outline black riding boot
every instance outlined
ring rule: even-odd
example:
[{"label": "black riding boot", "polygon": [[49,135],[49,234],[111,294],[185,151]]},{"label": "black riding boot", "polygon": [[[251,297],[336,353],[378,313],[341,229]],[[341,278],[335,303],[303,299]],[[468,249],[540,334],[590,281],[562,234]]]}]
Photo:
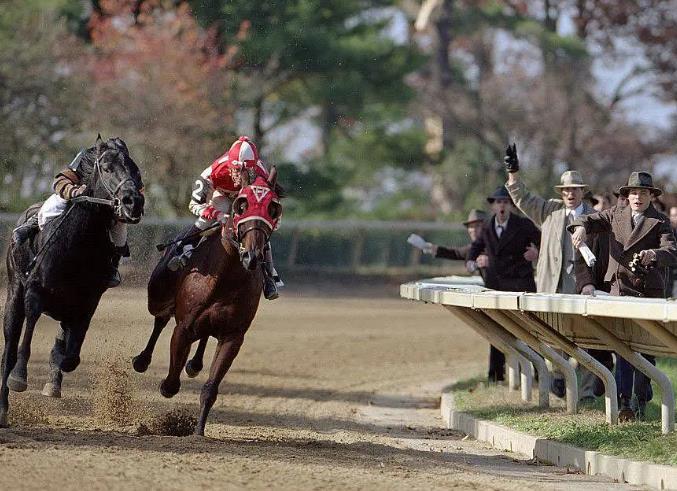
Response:
[{"label": "black riding boot", "polygon": [[36,213],[27,219],[25,223],[17,227],[13,231],[13,240],[16,245],[20,245],[38,231],[39,228],[38,223],[38,214]]},{"label": "black riding boot", "polygon": [[[206,239],[206,237],[202,235],[196,235],[190,239],[182,240],[176,251],[178,254],[171,258],[167,264],[168,269],[171,271],[177,271],[185,267],[193,253]],[[194,225],[187,234],[187,236],[199,233],[202,230]]]},{"label": "black riding boot", "polygon": [[284,284],[281,280],[274,267],[272,255],[272,250],[269,243],[267,243],[264,252],[263,274],[264,278],[263,289],[264,297],[269,300],[273,300],[279,298],[278,287],[284,286]]},{"label": "black riding boot", "polygon": [[129,257],[130,253],[128,243],[123,246],[119,247],[114,247],[115,251],[111,259],[110,269],[110,273],[106,287],[109,288],[113,288],[119,286],[121,282],[121,277],[118,269],[119,263],[122,257]]}]

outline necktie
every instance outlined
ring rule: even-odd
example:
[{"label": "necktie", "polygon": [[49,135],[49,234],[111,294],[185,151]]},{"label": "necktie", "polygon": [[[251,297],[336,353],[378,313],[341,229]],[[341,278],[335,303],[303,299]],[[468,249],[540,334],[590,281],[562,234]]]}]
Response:
[{"label": "necktie", "polygon": [[[573,246],[571,237],[568,233],[564,235],[568,238],[565,239],[568,240],[570,245],[571,253],[572,254],[570,258],[568,258],[568,263],[566,269],[567,274],[571,274],[573,270],[574,265],[576,256],[576,250]],[[566,227],[570,226],[574,221],[574,212],[572,211],[567,214]]]},{"label": "necktie", "polygon": [[497,237],[500,238],[503,232],[504,227],[502,226],[504,225],[497,225],[496,234],[497,232]]},{"label": "necktie", "polygon": [[642,214],[637,214],[632,216],[633,229],[641,226],[642,223],[644,219],[644,215]]}]

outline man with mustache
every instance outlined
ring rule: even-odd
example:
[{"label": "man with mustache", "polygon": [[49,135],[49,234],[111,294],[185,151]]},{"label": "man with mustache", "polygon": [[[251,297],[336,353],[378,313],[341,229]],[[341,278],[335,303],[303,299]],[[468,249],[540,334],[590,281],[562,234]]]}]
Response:
[{"label": "man with mustache", "polygon": [[[555,293],[576,294],[575,261],[575,249],[565,227],[581,216],[594,212],[593,208],[582,200],[587,187],[578,171],[566,171],[561,176],[560,184],[555,186],[555,191],[560,195],[558,199],[545,199],[529,191],[519,175],[519,162],[515,144],[507,148],[504,161],[508,176],[506,187],[517,207],[541,229],[542,239],[536,274],[536,284],[538,293]],[[583,367],[579,367],[581,382],[580,398],[585,401],[594,399],[595,376]],[[560,398],[565,396],[565,382],[562,374],[554,372],[551,391]]]}]

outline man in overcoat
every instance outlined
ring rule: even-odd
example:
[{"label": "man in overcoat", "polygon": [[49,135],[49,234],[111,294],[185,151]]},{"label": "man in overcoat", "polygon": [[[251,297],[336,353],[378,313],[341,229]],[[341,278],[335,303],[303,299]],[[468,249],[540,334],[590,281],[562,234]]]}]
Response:
[{"label": "man in overcoat", "polygon": [[[512,213],[512,202],[508,193],[504,186],[500,186],[487,200],[491,205],[493,214],[485,223],[478,237],[471,245],[467,258],[467,269],[472,272],[478,267],[484,268],[483,277],[487,288],[503,291],[535,292],[536,286],[534,281],[532,261],[536,259],[541,240],[540,233],[531,221]],[[505,355],[491,345],[489,369],[489,380],[504,380]]]},{"label": "man in overcoat", "polygon": [[[667,217],[655,209],[651,202],[652,198],[660,195],[662,191],[654,186],[651,174],[644,172],[633,172],[629,177],[627,185],[620,188],[619,194],[628,198],[629,205],[623,209],[616,207],[577,219],[568,229],[573,232],[572,240],[576,248],[586,241],[588,233],[594,233],[608,237],[609,255],[605,281],[609,282],[611,295],[658,298],[664,297],[666,284],[665,272],[667,268],[677,265],[677,245]],[[637,398],[637,417],[643,417],[646,403],[651,397],[650,380],[619,356],[616,373],[620,407],[619,418],[630,419],[634,415],[630,409],[634,380],[634,393]],[[630,265],[636,253],[644,268],[633,271]],[[655,363],[654,356],[644,355],[650,362]]]},{"label": "man in overcoat", "polygon": [[594,212],[593,208],[583,201],[584,192],[587,187],[578,171],[567,171],[562,174],[560,184],[554,187],[562,199],[545,199],[528,190],[525,183],[520,179],[516,150],[506,155],[506,166],[508,170],[508,180],[506,186],[515,205],[541,229],[542,241],[537,267],[536,284],[538,293],[576,293],[576,285],[574,272],[575,252],[565,227],[578,217]]},{"label": "man in overcoat", "polygon": [[[466,228],[470,241],[467,245],[456,247],[445,247],[430,243],[429,248],[429,252],[436,258],[441,258],[453,260],[459,260],[466,261],[472,242],[476,240],[481,232],[482,227],[486,219],[486,214],[483,210],[473,209],[469,213],[467,220],[463,224]],[[425,248],[423,252],[428,252]]]},{"label": "man in overcoat", "polygon": [[[555,293],[576,294],[575,261],[575,250],[565,227],[581,216],[594,212],[593,206],[582,200],[587,187],[578,171],[566,171],[561,176],[560,184],[555,187],[555,191],[560,195],[560,199],[545,199],[529,191],[519,175],[519,162],[515,145],[508,147],[505,158],[505,165],[509,175],[506,187],[517,207],[541,229],[542,240],[536,274],[537,292],[542,293]],[[594,399],[594,388],[597,378],[585,368],[579,367],[581,386],[579,394],[582,400]],[[553,372],[552,392],[562,398],[565,394],[565,383],[562,373]]]}]

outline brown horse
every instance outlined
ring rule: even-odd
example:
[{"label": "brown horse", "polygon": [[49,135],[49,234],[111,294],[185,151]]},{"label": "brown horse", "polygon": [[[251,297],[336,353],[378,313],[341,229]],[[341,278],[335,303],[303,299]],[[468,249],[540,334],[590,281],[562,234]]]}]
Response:
[{"label": "brown horse", "polygon": [[237,355],[257,310],[262,290],[263,275],[262,270],[264,248],[281,215],[280,192],[276,182],[276,171],[274,167],[267,181],[260,177],[250,184],[246,174],[242,190],[233,203],[232,227],[222,227],[222,234],[213,234],[194,252],[187,267],[172,273],[165,265],[176,251],[168,250],[155,268],[148,285],[148,309],[155,318],[154,328],[146,347],[133,361],[134,370],[144,372],[150,363],[154,347],[161,332],[173,315],[176,320],[170,347],[170,365],[167,377],[161,382],[160,391],[164,397],[172,397],[180,390],[180,374],[186,364],[192,344],[199,339],[202,353],[208,337],[213,336],[218,340],[208,379],[201,391],[201,410],[195,433],[203,436],[208,414],[216,399],[220,383]]}]

